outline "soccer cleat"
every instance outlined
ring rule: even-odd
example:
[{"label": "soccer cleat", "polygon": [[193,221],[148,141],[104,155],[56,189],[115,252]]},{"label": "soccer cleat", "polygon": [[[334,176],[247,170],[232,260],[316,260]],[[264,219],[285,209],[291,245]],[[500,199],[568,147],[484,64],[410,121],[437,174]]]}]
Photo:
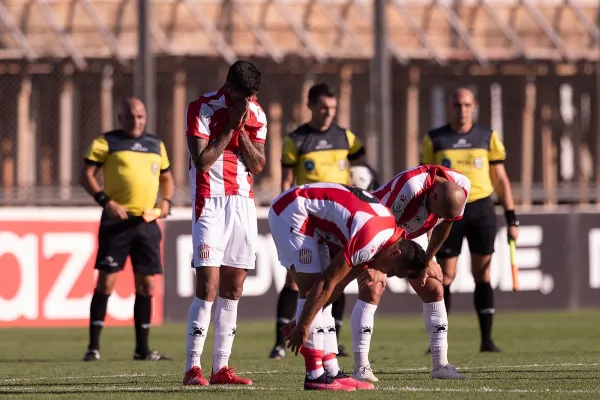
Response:
[{"label": "soccer cleat", "polygon": [[270,359],[280,360],[286,357],[286,351],[284,347],[282,346],[276,345],[272,350],[269,356],[269,360]]},{"label": "soccer cleat", "polygon": [[356,388],[348,386],[343,385],[339,382],[331,377],[327,376],[324,372],[320,377],[313,379],[309,379],[307,375],[305,378],[304,385],[304,390],[320,390],[341,391],[345,391],[347,392],[356,390]]},{"label": "soccer cleat", "polygon": [[354,389],[358,390],[371,390],[375,388],[375,387],[371,382],[361,381],[354,378],[345,374],[340,370],[337,376],[333,377],[335,381],[344,386],[356,388]]},{"label": "soccer cleat", "polygon": [[449,364],[441,367],[436,370],[432,370],[432,378],[437,379],[464,379],[465,377],[457,371],[455,367]]},{"label": "soccer cleat", "polygon": [[252,385],[252,380],[246,378],[240,377],[234,372],[234,368],[222,367],[216,374],[211,372],[210,384],[227,384],[248,385]]},{"label": "soccer cleat", "polygon": [[346,352],[345,351],[345,347],[343,345],[339,345],[338,348],[338,352],[337,356],[340,357],[347,357],[350,355]]},{"label": "soccer cleat", "polygon": [[99,350],[92,349],[88,349],[85,354],[83,358],[83,361],[96,361],[100,360],[100,355]]},{"label": "soccer cleat", "polygon": [[205,378],[200,367],[194,366],[188,371],[186,373],[183,380],[183,385],[189,385],[206,386],[210,384]]},{"label": "soccer cleat", "polygon": [[493,341],[488,341],[490,342],[485,342],[481,344],[480,348],[480,352],[489,352],[498,353],[502,352],[495,344]]},{"label": "soccer cleat", "polygon": [[365,382],[376,382],[379,380],[378,379],[374,374],[370,366],[366,365],[354,370],[352,377],[357,380]]},{"label": "soccer cleat", "polygon": [[139,353],[136,351],[134,355],[134,360],[153,361],[169,361],[173,360],[169,357],[160,354],[155,350],[149,350],[148,353],[144,354]]}]

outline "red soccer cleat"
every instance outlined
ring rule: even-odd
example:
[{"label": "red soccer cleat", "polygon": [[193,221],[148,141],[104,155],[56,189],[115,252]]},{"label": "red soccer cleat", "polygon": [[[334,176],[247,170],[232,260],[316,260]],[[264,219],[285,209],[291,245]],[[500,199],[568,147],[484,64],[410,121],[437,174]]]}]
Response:
[{"label": "red soccer cleat", "polygon": [[375,387],[375,385],[369,382],[361,381],[355,379],[350,376],[345,375],[341,370],[335,378],[334,376],[334,381],[344,386],[349,387],[355,388],[357,390],[373,390]]},{"label": "red soccer cleat", "polygon": [[252,380],[247,378],[240,377],[235,373],[233,368],[224,367],[216,373],[211,373],[210,383],[211,385],[216,384],[227,384],[248,385],[252,385]]},{"label": "red soccer cleat", "polygon": [[193,366],[190,370],[186,372],[183,382],[184,385],[193,385],[206,386],[210,384],[204,377],[201,368],[197,366]]},{"label": "red soccer cleat", "polygon": [[321,376],[315,379],[310,379],[307,377],[305,377],[304,386],[304,390],[317,390],[340,391],[344,391],[348,392],[357,390],[353,387],[344,385],[323,373]]}]

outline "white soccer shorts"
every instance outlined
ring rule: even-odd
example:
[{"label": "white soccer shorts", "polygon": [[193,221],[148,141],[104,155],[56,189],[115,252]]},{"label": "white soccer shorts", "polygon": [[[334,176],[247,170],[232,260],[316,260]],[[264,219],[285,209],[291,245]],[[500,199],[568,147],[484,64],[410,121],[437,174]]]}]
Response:
[{"label": "white soccer shorts", "polygon": [[237,195],[231,195],[222,197],[206,198],[199,219],[193,212],[192,231],[192,238],[194,249],[193,267],[212,267],[227,266],[244,269],[254,269],[256,257],[256,244],[258,232],[257,225],[256,208],[254,199]]},{"label": "white soccer shorts", "polygon": [[277,215],[270,209],[268,218],[271,233],[276,246],[280,264],[288,269],[293,265],[298,273],[320,273],[328,267],[331,261],[327,244],[318,238],[304,235],[292,230],[289,224]]}]

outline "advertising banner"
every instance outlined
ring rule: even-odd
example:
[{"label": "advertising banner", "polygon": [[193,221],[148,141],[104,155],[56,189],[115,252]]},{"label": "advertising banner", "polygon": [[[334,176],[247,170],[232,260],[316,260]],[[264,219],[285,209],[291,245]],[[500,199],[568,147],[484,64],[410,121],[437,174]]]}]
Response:
[{"label": "advertising banner", "polygon": [[[97,233],[100,217],[99,209],[4,209],[0,211],[0,327],[13,326],[88,326],[90,303],[96,283],[97,272],[94,268],[97,246]],[[107,310],[106,326],[132,325],[135,294],[133,271],[128,260],[124,271],[119,274],[116,289],[109,299]],[[154,299],[153,324],[161,324],[163,319],[163,286],[162,277],[158,277]]]},{"label": "advertising banner", "polygon": [[[519,270],[520,291],[513,293],[509,253],[503,216],[498,216],[498,228],[491,268],[491,282],[496,294],[495,307],[499,310],[558,309],[600,306],[600,216],[593,214],[581,214],[565,212],[553,213],[520,214],[521,227],[516,253]],[[165,263],[169,268],[165,278],[165,319],[171,321],[184,321],[194,293],[194,271],[190,266],[192,255],[191,222],[183,216],[181,220],[167,221],[165,235]],[[286,271],[278,262],[276,250],[270,234],[265,209],[260,209],[258,222],[259,240],[256,269],[249,273],[239,311],[240,318],[269,318],[274,316],[278,292],[284,286]],[[418,313],[422,311],[421,301],[404,279],[390,278],[387,283],[387,288],[377,313],[394,313],[403,312]],[[451,287],[453,294],[452,311],[469,311],[473,309],[473,293],[475,286],[471,273],[471,263],[466,240],[457,267],[457,276]],[[346,289],[348,313],[352,308],[358,289],[355,281]],[[416,239],[422,246],[426,247],[426,237]]]}]

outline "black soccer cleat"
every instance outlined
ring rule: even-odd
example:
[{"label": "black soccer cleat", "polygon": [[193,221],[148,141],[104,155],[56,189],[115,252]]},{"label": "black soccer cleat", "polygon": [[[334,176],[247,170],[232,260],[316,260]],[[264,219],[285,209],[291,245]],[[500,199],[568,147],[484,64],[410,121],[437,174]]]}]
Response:
[{"label": "black soccer cleat", "polygon": [[284,347],[279,345],[276,345],[271,351],[269,358],[270,359],[280,360],[286,357],[286,351]]},{"label": "black soccer cleat", "polygon": [[345,351],[345,347],[343,345],[339,345],[338,348],[338,352],[337,356],[340,357],[347,357],[350,355]]},{"label": "black soccer cleat", "polygon": [[100,360],[100,355],[99,350],[93,349],[88,349],[85,354],[82,360],[87,362],[90,361],[96,361]]},{"label": "black soccer cleat", "polygon": [[493,341],[488,341],[490,342],[485,342],[481,344],[480,348],[480,352],[484,352],[501,353],[502,351],[495,345]]},{"label": "black soccer cleat", "polygon": [[170,361],[173,359],[171,358],[160,354],[155,350],[150,350],[149,352],[145,354],[141,354],[136,351],[134,355],[134,360],[149,361]]}]

